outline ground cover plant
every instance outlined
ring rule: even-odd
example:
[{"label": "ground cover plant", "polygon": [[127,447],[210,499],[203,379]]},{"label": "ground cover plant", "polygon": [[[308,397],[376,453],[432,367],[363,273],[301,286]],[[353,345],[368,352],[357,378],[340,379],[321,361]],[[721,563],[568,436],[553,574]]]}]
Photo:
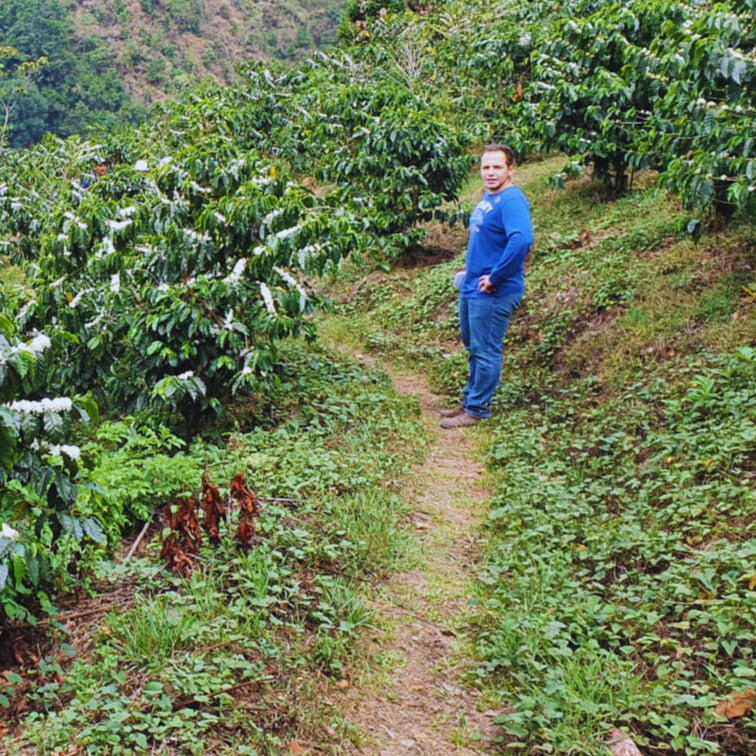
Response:
[{"label": "ground cover plant", "polygon": [[105,612],[103,622],[67,637],[59,623],[60,647],[8,679],[4,688],[5,706],[23,719],[23,728],[2,740],[7,753],[25,745],[46,753],[77,742],[84,753],[135,752],[157,746],[181,753],[277,753],[296,735],[348,743],[351,736],[325,704],[312,707],[311,700],[328,696],[328,681],[348,680],[354,634],[370,622],[370,612],[359,592],[362,581],[376,579],[412,557],[406,529],[407,506],[387,480],[394,480],[422,453],[423,435],[412,399],[397,399],[384,376],[333,359],[328,354],[291,347],[281,379],[291,409],[272,430],[236,431],[228,444],[197,441],[190,447],[165,431],[157,433],[123,421],[102,426],[91,477],[109,487],[125,508],[150,513],[146,503],[159,499],[168,503],[199,492],[203,473],[225,501],[231,479],[242,470],[260,505],[253,536],[244,548],[235,537],[237,509],[231,505],[228,522],[220,521],[216,538],[205,536],[188,572],[168,574],[160,560],[161,540],[156,537],[137,557],[116,566],[105,560],[95,567]]},{"label": "ground cover plant", "polygon": [[[755,231],[747,224],[730,233],[712,231],[696,243],[688,235],[679,203],[655,188],[654,176],[638,176],[635,191],[619,201],[600,196],[585,180],[558,192],[546,186],[560,158],[519,167],[517,177],[533,204],[537,242],[529,264],[526,300],[515,316],[505,346],[506,364],[490,430],[475,431],[486,446],[495,492],[489,517],[487,564],[481,572],[480,607],[473,621],[481,662],[471,677],[501,708],[502,752],[606,753],[605,737],[613,726],[626,730],[646,753],[750,753],[755,722],[749,706],[728,719],[724,702],[754,689],[754,500],[753,469],[756,440],[752,281]],[[355,347],[401,363],[410,358],[428,370],[452,403],[466,373],[457,341],[452,274],[461,264],[458,233],[446,236],[448,261],[426,266],[421,258],[390,275],[352,281],[340,298],[345,320],[328,326],[339,335],[351,333]],[[471,183],[462,196],[472,198],[478,189]]]}]

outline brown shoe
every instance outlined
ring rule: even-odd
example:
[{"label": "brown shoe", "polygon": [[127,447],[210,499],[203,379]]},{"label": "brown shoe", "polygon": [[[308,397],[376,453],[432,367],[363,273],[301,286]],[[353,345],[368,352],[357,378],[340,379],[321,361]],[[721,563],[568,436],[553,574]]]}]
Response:
[{"label": "brown shoe", "polygon": [[455,416],[444,420],[440,423],[440,427],[446,429],[454,429],[472,426],[479,422],[482,419],[465,412],[463,412]]},{"label": "brown shoe", "polygon": [[463,413],[464,409],[460,406],[452,409],[441,409],[439,412],[440,417],[445,418],[451,418]]}]

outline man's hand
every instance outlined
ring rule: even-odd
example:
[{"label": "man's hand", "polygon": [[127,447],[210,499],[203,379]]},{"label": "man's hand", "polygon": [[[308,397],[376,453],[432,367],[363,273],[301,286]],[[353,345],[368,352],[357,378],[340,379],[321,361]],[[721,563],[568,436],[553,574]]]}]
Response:
[{"label": "man's hand", "polygon": [[488,275],[482,275],[479,279],[478,288],[477,286],[478,291],[483,291],[488,294],[492,294],[495,290],[495,286],[492,284]]}]

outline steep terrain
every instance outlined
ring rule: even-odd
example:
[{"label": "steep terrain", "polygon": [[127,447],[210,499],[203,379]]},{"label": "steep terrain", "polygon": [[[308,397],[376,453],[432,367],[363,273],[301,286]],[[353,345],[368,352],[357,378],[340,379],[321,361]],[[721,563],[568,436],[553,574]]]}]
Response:
[{"label": "steep terrain", "polygon": [[[445,2],[439,11],[366,1],[350,5],[352,45],[289,67],[251,66],[238,85],[191,88],[138,128],[101,128],[98,142],[48,137],[31,150],[0,149],[0,696],[2,745],[27,752],[144,753],[450,752],[466,749],[603,755],[621,729],[647,754],[753,754],[756,675],[756,485],[756,155],[750,115],[756,113],[754,0],[733,0],[705,8],[692,0],[540,3]],[[536,239],[528,264],[526,298],[510,323],[502,383],[489,421],[448,436],[430,425],[435,404],[455,402],[468,368],[459,341],[453,273],[461,267],[466,230],[445,225],[478,201],[477,153],[488,137],[512,143],[520,157],[515,176],[531,203]],[[112,64],[138,15],[167,17],[200,47],[205,6],[188,2],[117,4],[71,47],[69,30],[40,22],[55,0],[3,0],[0,29],[12,28],[32,62],[58,49],[64,61],[31,72],[12,50],[4,61],[6,97],[19,79],[48,111],[92,113],[81,91],[116,114],[113,92],[88,65],[99,61],[119,88]],[[149,534],[120,564],[109,559],[136,530]],[[101,153],[110,168],[95,180],[90,171]],[[77,69],[90,41],[87,75]]]},{"label": "steep terrain", "polygon": [[106,42],[129,93],[136,98],[147,103],[164,98],[168,93],[209,76],[224,84],[231,81],[238,63],[249,60],[292,60],[317,47],[327,46],[335,41],[339,13],[343,5],[340,0],[288,0],[281,2],[266,0],[86,0],[68,4],[74,20],[76,38],[83,40],[94,38]]}]

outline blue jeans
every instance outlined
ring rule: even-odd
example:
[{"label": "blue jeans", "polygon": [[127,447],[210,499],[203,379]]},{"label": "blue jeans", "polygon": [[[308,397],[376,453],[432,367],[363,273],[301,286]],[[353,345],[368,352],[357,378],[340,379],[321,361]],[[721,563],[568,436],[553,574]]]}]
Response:
[{"label": "blue jeans", "polygon": [[492,397],[501,377],[503,340],[507,330],[510,318],[521,298],[520,294],[497,296],[490,295],[475,297],[459,297],[459,308],[460,332],[465,349],[468,353],[469,379],[463,391],[463,407],[465,412],[480,418],[490,418]]}]

